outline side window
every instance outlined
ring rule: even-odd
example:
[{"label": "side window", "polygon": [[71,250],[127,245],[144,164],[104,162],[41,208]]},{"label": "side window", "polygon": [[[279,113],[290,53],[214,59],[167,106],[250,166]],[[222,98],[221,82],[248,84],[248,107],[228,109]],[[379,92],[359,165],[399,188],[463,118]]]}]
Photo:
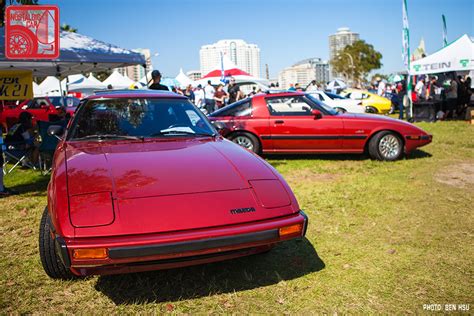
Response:
[{"label": "side window", "polygon": [[295,97],[286,97],[270,98],[266,99],[267,105],[270,115],[275,116],[304,116],[311,115],[311,111],[312,107],[300,96]]},{"label": "side window", "polygon": [[252,113],[252,109],[250,101],[246,101],[246,102],[234,104],[234,105],[229,106],[229,108],[222,111],[219,115],[222,116],[231,116],[235,117],[250,116]]},{"label": "side window", "polygon": [[363,94],[360,92],[353,92],[352,91],[351,96],[350,98],[352,99],[359,100],[363,99]]}]

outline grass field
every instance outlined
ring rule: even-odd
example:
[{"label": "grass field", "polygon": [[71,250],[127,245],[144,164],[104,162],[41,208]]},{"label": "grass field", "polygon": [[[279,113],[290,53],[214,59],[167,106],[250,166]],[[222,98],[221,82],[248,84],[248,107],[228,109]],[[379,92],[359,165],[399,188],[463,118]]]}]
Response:
[{"label": "grass field", "polygon": [[282,243],[269,253],[225,262],[172,270],[136,274],[89,278],[84,280],[66,282],[50,280],[42,270],[37,245],[39,220],[46,202],[45,191],[48,179],[34,172],[22,170],[6,177],[7,186],[17,189],[22,195],[0,199],[0,313],[76,313],[91,314],[148,312],[197,313],[351,313],[423,313],[423,304],[470,304],[471,314],[474,306],[474,126],[461,122],[419,123],[418,125],[434,135],[434,142],[418,151],[406,159],[391,163],[380,162],[357,156],[289,156],[267,157],[268,161],[280,171],[289,183],[311,221],[305,241]]}]

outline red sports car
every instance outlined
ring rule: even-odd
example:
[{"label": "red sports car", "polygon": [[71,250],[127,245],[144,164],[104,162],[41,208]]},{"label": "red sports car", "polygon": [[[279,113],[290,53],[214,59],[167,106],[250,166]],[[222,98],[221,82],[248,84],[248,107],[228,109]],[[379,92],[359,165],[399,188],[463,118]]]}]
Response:
[{"label": "red sports car", "polygon": [[311,95],[300,92],[278,92],[257,95],[229,105],[213,113],[209,117],[220,129],[221,134],[236,143],[256,153],[359,153],[368,152],[372,158],[380,160],[395,160],[419,147],[426,145],[432,141],[432,136],[416,126],[406,122],[382,116],[367,114],[341,114]]},{"label": "red sports car", "polygon": [[47,130],[50,135],[62,136],[53,159],[53,170],[48,188],[48,203],[40,224],[40,257],[46,273],[53,278],[69,278],[94,274],[109,274],[170,268],[223,260],[268,251],[275,243],[304,236],[308,222],[290,188],[275,169],[258,156],[227,140],[218,134],[204,115],[184,97],[170,92],[129,90],[104,93],[87,98],[78,109],[66,132],[59,126],[52,126]]},{"label": "red sports car", "polygon": [[[72,117],[76,108],[80,101],[80,100],[74,97],[63,97],[40,97],[29,100],[25,100],[17,105],[4,105],[0,123],[6,123],[9,128],[19,121],[20,113],[26,111],[33,115],[33,122],[40,121],[50,121],[55,116],[60,116],[59,108],[63,108],[66,112],[68,117]],[[66,102],[66,106],[63,105],[64,101]]]}]

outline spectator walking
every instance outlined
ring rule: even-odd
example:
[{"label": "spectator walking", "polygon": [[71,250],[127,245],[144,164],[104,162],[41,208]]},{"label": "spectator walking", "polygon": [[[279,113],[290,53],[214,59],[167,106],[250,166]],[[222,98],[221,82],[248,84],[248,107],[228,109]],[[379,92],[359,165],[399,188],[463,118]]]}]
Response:
[{"label": "spectator walking", "polygon": [[205,99],[205,103],[206,109],[209,114],[213,112],[215,109],[215,104],[214,95],[216,91],[212,85],[210,80],[208,80],[208,83],[204,89]]},{"label": "spectator walking", "polygon": [[454,75],[453,75],[446,93],[446,118],[455,118],[455,111],[457,106],[458,92],[458,84]]},{"label": "spectator walking", "polygon": [[161,73],[157,70],[153,70],[155,71],[152,71],[151,75],[153,83],[149,86],[149,89],[156,90],[160,90],[169,91],[168,87],[160,83],[161,79]]}]

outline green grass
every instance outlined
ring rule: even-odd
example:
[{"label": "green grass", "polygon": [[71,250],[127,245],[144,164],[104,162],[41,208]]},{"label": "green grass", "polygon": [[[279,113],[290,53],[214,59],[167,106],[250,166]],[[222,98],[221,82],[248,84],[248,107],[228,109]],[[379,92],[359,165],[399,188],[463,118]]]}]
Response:
[{"label": "green grass", "polygon": [[473,263],[474,259],[473,237],[474,217],[474,127],[463,122],[419,123],[419,126],[434,134],[434,142],[413,154],[410,158],[391,163],[378,162],[357,156],[289,156],[267,157],[268,161],[280,171],[293,189],[301,206],[309,216],[310,222],[306,241],[282,243],[269,253],[230,261],[186,268],[137,274],[89,278],[79,281],[64,282],[49,279],[42,269],[37,248],[38,224],[45,204],[47,179],[32,171],[21,170],[6,177],[6,184],[21,191],[23,195],[0,199],[0,313],[123,313],[145,312],[202,313],[348,313],[422,313],[423,304],[467,303],[474,307]]}]

